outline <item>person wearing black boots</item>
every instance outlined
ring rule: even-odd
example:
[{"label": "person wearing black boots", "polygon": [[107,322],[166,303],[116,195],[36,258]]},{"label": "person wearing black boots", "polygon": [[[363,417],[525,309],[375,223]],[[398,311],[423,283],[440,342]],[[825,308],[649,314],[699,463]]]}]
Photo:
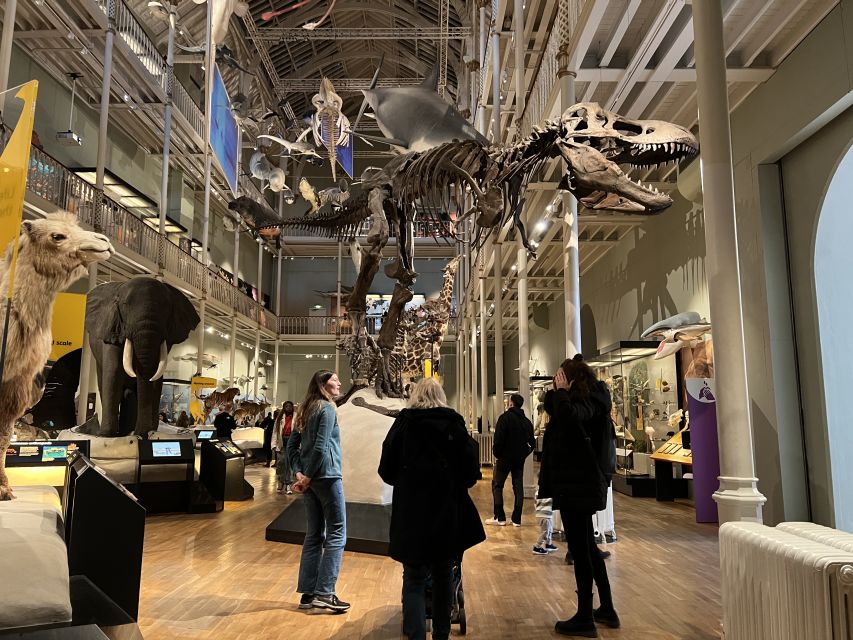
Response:
[{"label": "person wearing black boots", "polygon": [[[591,516],[605,507],[609,481],[601,467],[600,456],[609,423],[611,400],[608,390],[579,355],[562,363],[554,378],[554,390],[546,400],[546,409],[552,417],[544,442],[540,474],[539,497],[552,497],[555,509],[560,509],[569,550],[573,559],[577,587],[578,611],[572,618],[555,623],[555,631],[563,635],[578,637],[598,637],[596,623],[617,629],[621,624],[614,607],[605,563],[595,543]],[[600,608],[593,610],[593,581],[598,589]]]}]

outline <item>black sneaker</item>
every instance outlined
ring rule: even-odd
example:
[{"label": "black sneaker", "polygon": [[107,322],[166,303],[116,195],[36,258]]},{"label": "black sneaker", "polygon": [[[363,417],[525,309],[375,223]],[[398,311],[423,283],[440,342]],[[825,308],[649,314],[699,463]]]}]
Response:
[{"label": "black sneaker", "polygon": [[612,544],[618,541],[618,539],[615,533],[605,533],[605,540],[608,544]]},{"label": "black sneaker", "polygon": [[313,608],[314,594],[302,594],[299,605],[299,609],[309,609]]},{"label": "black sneaker", "polygon": [[345,612],[351,607],[350,603],[342,602],[334,593],[329,595],[316,595],[313,597],[312,604],[313,607],[328,609],[337,612]]},{"label": "black sneaker", "polygon": [[610,610],[604,610],[603,606],[593,611],[593,616],[596,623],[602,624],[610,628],[616,629],[621,626],[621,622],[616,611],[611,606]]},{"label": "black sneaker", "polygon": [[545,548],[537,546],[534,546],[532,550],[533,554],[536,555],[547,555],[548,553]]},{"label": "black sneaker", "polygon": [[544,546],[545,550],[549,553],[552,553],[558,551],[558,547],[557,546],[550,543]]}]

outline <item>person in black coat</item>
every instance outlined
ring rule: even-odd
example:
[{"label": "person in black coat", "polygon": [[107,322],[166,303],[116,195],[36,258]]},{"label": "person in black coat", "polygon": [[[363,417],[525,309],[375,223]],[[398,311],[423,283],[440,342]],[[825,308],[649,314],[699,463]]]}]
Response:
[{"label": "person in black coat", "polygon": [[259,425],[264,431],[263,447],[266,458],[265,466],[270,467],[272,463],[272,441],[275,418],[269,411]]},{"label": "person in black coat", "polygon": [[[560,510],[569,550],[574,558],[575,576],[577,585],[578,611],[570,620],[556,622],[555,629],[558,633],[572,636],[597,637],[596,622],[616,629],[621,625],[614,607],[605,563],[595,543],[592,515],[605,507],[609,480],[601,469],[599,453],[608,434],[611,399],[605,383],[597,380],[594,373],[579,354],[561,365],[554,378],[554,391],[547,394],[545,401],[546,409],[552,418],[544,434],[538,497],[553,499],[553,507]],[[593,610],[593,581],[597,587],[601,604],[599,609]]]},{"label": "person in black coat", "polygon": [[532,424],[522,409],[524,398],[518,394],[511,394],[508,409],[498,419],[495,430],[493,446],[493,453],[496,459],[492,484],[494,507],[494,517],[486,520],[487,524],[504,526],[506,522],[503,500],[503,490],[507,478],[511,473],[514,498],[514,505],[511,517],[512,525],[520,526],[524,499],[523,486],[523,475],[525,460],[535,449],[535,438]]},{"label": "person in black coat", "polygon": [[449,637],[452,588],[452,564],[467,549],[485,540],[485,534],[476,508],[467,490],[474,485],[479,474],[479,462],[461,416],[447,406],[444,392],[436,380],[427,378],[418,382],[412,390],[408,408],[400,412],[383,443],[379,474],[386,483],[394,487],[391,518],[389,556],[404,564],[403,583],[403,605],[404,633],[412,640],[425,640],[425,584],[428,577],[432,577],[432,600],[433,640],[444,640]]},{"label": "person in black coat", "polygon": [[237,426],[236,421],[228,411],[224,410],[217,414],[213,424],[216,429],[217,438],[221,440],[230,440],[232,436],[232,432]]}]

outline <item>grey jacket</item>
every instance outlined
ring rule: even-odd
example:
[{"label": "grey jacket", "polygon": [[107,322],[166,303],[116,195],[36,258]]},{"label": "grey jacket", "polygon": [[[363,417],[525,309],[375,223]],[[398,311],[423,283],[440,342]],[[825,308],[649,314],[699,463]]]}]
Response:
[{"label": "grey jacket", "polygon": [[312,479],[330,479],[342,477],[342,453],[340,439],[340,432],[335,409],[331,403],[323,402],[320,409],[313,413],[308,419],[304,429],[300,432],[294,429],[287,441],[287,456],[294,474],[299,472]]}]

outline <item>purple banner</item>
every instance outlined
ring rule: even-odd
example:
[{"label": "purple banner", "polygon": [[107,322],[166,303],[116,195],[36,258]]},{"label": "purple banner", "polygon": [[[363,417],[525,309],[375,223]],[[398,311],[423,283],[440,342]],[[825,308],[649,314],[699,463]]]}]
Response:
[{"label": "purple banner", "polygon": [[704,523],[718,522],[717,505],[712,496],[719,486],[718,478],[720,474],[714,379],[688,378],[685,381],[688,396],[689,424],[693,465],[693,476],[694,498],[697,522]]}]

